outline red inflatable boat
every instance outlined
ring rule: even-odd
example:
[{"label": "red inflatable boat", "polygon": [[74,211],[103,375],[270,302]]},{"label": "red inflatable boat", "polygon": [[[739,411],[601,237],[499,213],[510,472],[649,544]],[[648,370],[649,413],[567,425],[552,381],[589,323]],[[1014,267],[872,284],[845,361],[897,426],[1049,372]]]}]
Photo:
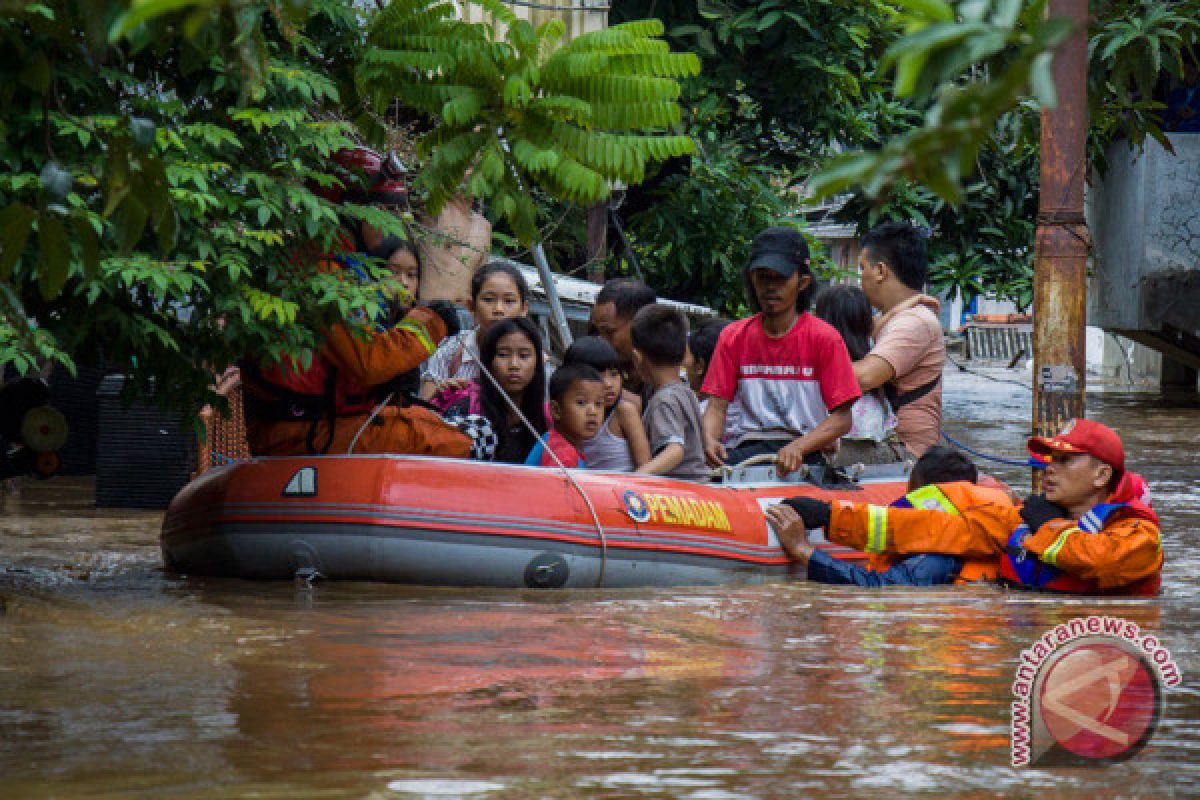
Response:
[{"label": "red inflatable boat", "polygon": [[[821,489],[819,467],[797,480],[780,481],[770,466],[744,466],[731,470],[722,483],[699,484],[641,475],[580,470],[570,471],[413,456],[312,456],[256,459],[206,471],[177,494],[166,514],[161,538],[165,564],[176,572],[256,578],[288,578],[299,575],[433,585],[557,588],[692,585],[762,581],[788,573],[789,563],[761,510],[775,500],[800,494],[887,504],[904,493],[908,465],[862,468],[852,484]],[[863,557],[853,551],[826,545],[837,558]]]}]

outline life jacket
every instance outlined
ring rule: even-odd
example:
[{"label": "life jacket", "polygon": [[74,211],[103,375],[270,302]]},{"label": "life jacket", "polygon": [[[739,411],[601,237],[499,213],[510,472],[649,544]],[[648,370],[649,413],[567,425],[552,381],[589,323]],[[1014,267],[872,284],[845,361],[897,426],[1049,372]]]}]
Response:
[{"label": "life jacket", "polygon": [[[367,415],[385,400],[394,405],[403,406],[415,402],[419,391],[419,369],[414,369],[378,386],[363,386],[338,371],[337,367],[318,350],[306,368],[298,359],[286,358],[264,368],[253,358],[244,358],[238,363],[242,373],[244,409],[249,422],[311,422],[306,446],[313,453],[325,453],[332,441],[337,418]],[[369,277],[355,257],[349,255],[321,261],[326,269],[342,269],[365,281]],[[315,441],[321,419],[329,423],[324,442]],[[360,321],[376,329],[384,327],[384,319],[366,320],[364,316]]]},{"label": "life jacket", "polygon": [[[957,517],[962,515],[947,493],[956,495],[959,502],[970,501],[974,485],[966,483],[950,483],[941,485],[932,484],[913,491],[892,503],[891,507],[939,510]],[[955,584],[964,584],[982,581],[994,581],[998,576],[998,565],[995,559],[962,559],[962,566],[955,580]]]},{"label": "life jacket", "polygon": [[[1055,592],[1095,595],[1101,594],[1118,595],[1157,595],[1161,585],[1161,574],[1158,572],[1126,586],[1107,589],[1101,589],[1096,582],[1067,573],[1041,560],[1024,549],[1023,543],[1032,532],[1027,524],[1022,523],[1011,534],[1006,544],[1005,553],[1001,558],[1000,573],[1001,583],[1018,588]],[[1118,515],[1133,516],[1157,522],[1157,514],[1137,498],[1124,502],[1099,503],[1079,519],[1078,528],[1088,534],[1098,534],[1108,521]]]}]

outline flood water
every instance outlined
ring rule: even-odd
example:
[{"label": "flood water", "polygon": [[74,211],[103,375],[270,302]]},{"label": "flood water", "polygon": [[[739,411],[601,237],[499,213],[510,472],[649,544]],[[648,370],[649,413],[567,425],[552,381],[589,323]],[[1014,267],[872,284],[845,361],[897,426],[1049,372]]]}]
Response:
[{"label": "flood water", "polygon": [[[161,571],[157,539],[160,513],[96,512],[78,482],[27,484],[0,512],[0,793],[1,797],[510,798],[828,798],[881,796],[1094,798],[1200,796],[1200,556],[1200,408],[1169,404],[1153,396],[1108,394],[1089,396],[1089,414],[1122,430],[1133,467],[1149,478],[1163,525],[1167,561],[1163,596],[1156,600],[1079,600],[1009,593],[997,589],[869,591],[792,582],[753,587],[549,593],[415,589],[388,585],[263,583],[170,577]],[[1099,608],[1158,633],[1184,671],[1184,685],[1168,691],[1165,713],[1150,747],[1129,762],[1103,768],[1015,769],[1008,767],[1010,689],[1019,653],[1048,628]],[[1017,385],[958,373],[947,375],[947,430],[958,439],[994,455],[1021,457],[1029,418],[1028,392]],[[1024,489],[1027,471],[1003,466],[993,473]],[[993,372],[992,376],[1023,380],[1023,373]]]}]

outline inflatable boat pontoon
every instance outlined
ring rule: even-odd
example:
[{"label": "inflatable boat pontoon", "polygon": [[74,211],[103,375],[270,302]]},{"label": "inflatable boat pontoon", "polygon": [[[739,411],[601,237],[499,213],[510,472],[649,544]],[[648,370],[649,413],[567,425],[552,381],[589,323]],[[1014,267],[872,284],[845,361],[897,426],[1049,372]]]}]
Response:
[{"label": "inflatable boat pontoon", "polygon": [[[805,470],[805,479],[781,481],[770,466],[742,466],[729,471],[723,483],[701,484],[635,474],[538,468],[416,456],[357,455],[262,458],[208,470],[182,489],[167,510],[161,540],[166,567],[180,573],[255,578],[291,578],[298,575],[430,585],[550,588],[665,586],[758,582],[788,574],[789,562],[761,511],[769,503],[798,494],[887,504],[905,492],[907,464],[861,468],[853,484],[827,488],[818,485],[822,469]],[[824,544],[838,558],[862,558],[857,552]]]}]

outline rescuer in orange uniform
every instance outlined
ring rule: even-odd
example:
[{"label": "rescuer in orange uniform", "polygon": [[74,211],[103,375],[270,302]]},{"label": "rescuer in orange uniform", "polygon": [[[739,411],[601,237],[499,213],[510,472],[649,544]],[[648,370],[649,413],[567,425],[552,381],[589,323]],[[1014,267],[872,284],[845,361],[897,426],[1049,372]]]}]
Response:
[{"label": "rescuer in orange uniform", "polygon": [[[447,302],[409,308],[412,298],[393,298],[390,313],[380,320],[355,319],[332,326],[308,368],[292,360],[264,366],[248,359],[242,366],[248,445],[255,456],[309,454],[398,453],[466,457],[470,454],[471,439],[429,409],[408,403],[418,387],[416,370],[446,336],[458,332],[457,309]],[[392,207],[407,202],[407,187],[395,176],[387,175],[385,159],[364,147],[335,154],[334,163],[366,173],[369,183],[364,193],[322,193],[334,201],[350,200]],[[383,236],[362,222],[348,230],[359,250],[367,251],[378,245]],[[360,271],[357,255],[323,258],[321,269],[341,270],[349,276]],[[397,274],[403,270],[402,258],[388,264]]]},{"label": "rescuer in orange uniform", "polygon": [[1123,447],[1117,433],[1097,422],[1074,419],[1055,437],[1029,439],[1031,453],[1049,458],[1044,485],[1045,495],[1031,495],[1020,508],[999,497],[963,498],[957,516],[922,508],[894,508],[800,497],[788,501],[794,512],[775,512],[778,535],[786,551],[804,556],[807,528],[824,527],[830,540],[872,553],[895,555],[940,553],[969,559],[999,557],[1001,582],[1023,588],[1086,594],[1155,595],[1161,582],[1162,552],[1157,515],[1131,491],[1132,473],[1126,474]]},{"label": "rescuer in orange uniform", "polygon": [[[999,564],[995,557],[965,559],[938,553],[925,553],[903,556],[880,553],[870,553],[864,566],[833,558],[807,542],[788,539],[788,552],[807,566],[807,579],[816,582],[877,588],[888,586],[924,586],[994,580],[998,577]],[[959,507],[968,507],[984,500],[1002,503],[1010,502],[1005,491],[976,485],[979,475],[976,466],[958,451],[942,446],[929,448],[915,464],[910,475],[907,493],[889,507],[929,509],[952,515],[960,515]],[[766,509],[766,516],[778,530],[799,519],[798,513],[787,502]]]}]

